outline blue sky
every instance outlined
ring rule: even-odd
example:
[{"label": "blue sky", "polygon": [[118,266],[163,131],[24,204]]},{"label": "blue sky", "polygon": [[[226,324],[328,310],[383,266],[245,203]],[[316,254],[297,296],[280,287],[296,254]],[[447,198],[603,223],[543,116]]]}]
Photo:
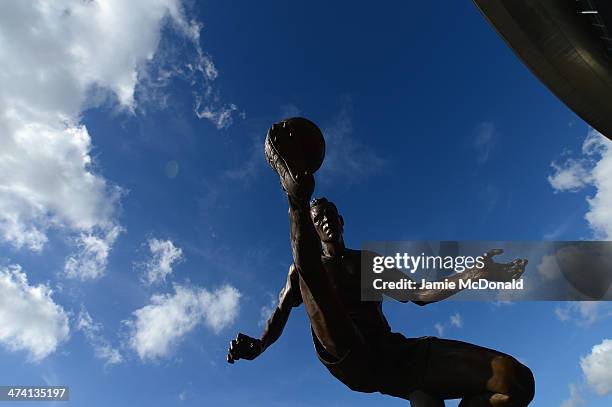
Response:
[{"label": "blue sky", "polygon": [[[321,405],[407,405],[404,400],[350,392],[316,360],[304,309],[295,309],[281,339],[254,362],[225,363],[227,344],[239,331],[258,337],[262,318],[284,284],[290,260],[286,204],[277,181],[263,158],[263,139],[269,124],[291,115],[304,115],[320,125],[327,140],[327,158],[318,175],[317,193],[335,201],[345,219],[346,243],[356,249],[364,240],[533,240],[610,239],[612,232],[612,193],[607,181],[612,173],[612,146],[560,102],[517,59],[470,2],[357,5],[352,2],[187,2],[163,0],[152,2],[8,2],[0,15],[0,60],[6,71],[0,78],[0,298],[1,384],[70,385],[72,406]],[[518,357],[534,371],[538,390],[533,406],[609,406],[612,399],[612,373],[604,367],[612,361],[611,307],[602,303],[470,303],[447,301],[425,307],[387,302],[384,309],[393,328],[409,336],[440,335],[498,349]]]}]

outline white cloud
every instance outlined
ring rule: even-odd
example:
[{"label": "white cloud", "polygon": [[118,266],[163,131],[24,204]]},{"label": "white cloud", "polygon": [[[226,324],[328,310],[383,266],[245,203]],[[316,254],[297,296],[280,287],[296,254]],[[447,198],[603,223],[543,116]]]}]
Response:
[{"label": "white cloud", "polygon": [[9,125],[0,134],[0,239],[18,248],[25,247],[39,252],[47,241],[46,230],[53,226],[82,231],[90,231],[95,227],[106,230],[113,227],[116,204],[120,195],[119,189],[110,185],[101,177],[94,174],[91,168],[91,140],[85,127],[76,125],[71,127],[59,122],[55,123],[34,122],[35,118],[22,117],[24,112],[7,111],[4,92],[0,91],[0,113]]},{"label": "white cloud", "polygon": [[[226,126],[232,121],[224,109],[233,111],[236,107],[217,107],[218,97],[209,85],[219,74],[210,59],[199,46],[200,24],[185,18],[180,0],[87,1],[75,0],[30,1],[14,1],[5,3],[0,14],[0,63],[2,70],[0,77],[0,240],[19,248],[41,251],[47,241],[47,230],[54,228],[81,236],[78,240],[81,252],[68,258],[67,273],[97,277],[103,272],[102,245],[112,243],[110,239],[117,229],[117,208],[122,190],[103,178],[92,157],[92,140],[86,127],[80,123],[82,110],[115,100],[121,109],[132,112],[136,108],[135,91],[139,78],[147,76],[144,67],[154,60],[160,41],[162,27],[169,23],[192,44],[197,57],[187,67],[179,68],[203,76],[197,91],[199,109],[208,109],[216,126]],[[75,272],[75,260],[91,266],[86,272]],[[90,251],[91,245],[98,245],[96,253]]]},{"label": "white cloud", "polygon": [[144,279],[146,283],[151,284],[159,282],[165,282],[167,276],[173,272],[173,265],[184,260],[182,249],[175,246],[171,240],[161,240],[153,238],[148,240],[148,246],[152,256],[145,264],[146,272]]},{"label": "white cloud", "polygon": [[33,250],[41,250],[47,239],[45,230],[54,225],[88,233],[94,228],[106,230],[114,226],[115,209],[120,192],[94,171],[91,155],[92,143],[87,129],[79,124],[80,112],[88,101],[88,92],[95,87],[116,95],[120,104],[129,109],[133,108],[138,65],[153,56],[157,45],[162,18],[168,13],[183,22],[177,1],[89,2],[63,0],[44,2],[11,2],[6,4],[0,17],[0,60],[4,71],[0,78],[0,115],[3,123],[0,133],[0,231],[4,240],[19,248],[25,246]]},{"label": "white cloud", "polygon": [[547,178],[553,189],[557,192],[567,191],[574,192],[588,185],[592,180],[587,167],[588,163],[572,159],[568,159],[563,164],[557,164],[556,162],[550,163],[555,173]]},{"label": "white cloud", "polygon": [[603,396],[612,393],[612,364],[612,339],[604,339],[600,344],[593,346],[590,354],[580,359],[580,365],[585,376],[588,386],[595,391],[598,395]]},{"label": "white cloud", "polygon": [[216,106],[210,105],[207,101],[200,98],[196,98],[196,108],[195,112],[198,118],[202,119],[203,118],[210,120],[218,129],[227,128],[233,123],[233,119],[232,114],[239,108],[234,104],[230,104],[222,106]]},{"label": "white cloud", "polygon": [[584,400],[581,396],[578,386],[573,383],[570,383],[569,387],[570,395],[569,399],[563,401],[560,407],[577,407],[580,405],[584,404]]},{"label": "white cloud", "polygon": [[89,313],[83,308],[78,315],[77,324],[77,329],[83,332],[84,335],[91,344],[94,349],[94,356],[105,361],[105,365],[111,365],[120,363],[124,360],[118,349],[112,347],[108,340],[102,336],[102,332],[103,328],[102,324],[94,322]]},{"label": "white cloud", "polygon": [[438,336],[442,337],[444,333],[445,328],[443,327],[445,326],[440,323],[436,323],[435,325],[434,323],[434,327],[436,331]]},{"label": "white cloud", "polygon": [[451,315],[450,320],[450,324],[455,327],[460,328],[463,326],[463,323],[461,315],[458,313],[454,313],[456,314]]},{"label": "white cloud", "polygon": [[588,133],[582,147],[583,157],[577,160],[572,158],[568,159],[563,164],[551,163],[554,171],[548,179],[555,192],[564,191],[577,191],[586,186],[593,186],[596,190],[595,194],[586,198],[589,205],[589,209],[585,216],[593,232],[595,239],[612,240],[612,184],[610,180],[612,176],[612,142],[592,128]]},{"label": "white cloud", "polygon": [[203,288],[178,285],[174,285],[175,294],[158,294],[151,297],[151,303],[133,312],[134,319],[126,322],[131,330],[129,346],[134,349],[142,360],[152,360],[167,356],[179,341],[201,323],[216,333],[232,323],[237,316],[240,294],[238,290],[231,286],[226,285],[211,292]]},{"label": "white cloud", "polygon": [[11,351],[26,350],[31,360],[37,361],[42,359],[54,352],[60,343],[67,339],[69,332],[68,316],[62,307],[55,303],[52,297],[52,290],[44,284],[30,285],[25,274],[18,264],[0,268],[0,342]]},{"label": "white cloud", "polygon": [[94,233],[80,233],[82,234],[75,240],[79,251],[65,259],[64,272],[67,278],[83,280],[92,280],[100,277],[104,274],[108,261],[108,257],[112,247],[119,234],[123,229],[118,226],[114,226],[97,235]]}]

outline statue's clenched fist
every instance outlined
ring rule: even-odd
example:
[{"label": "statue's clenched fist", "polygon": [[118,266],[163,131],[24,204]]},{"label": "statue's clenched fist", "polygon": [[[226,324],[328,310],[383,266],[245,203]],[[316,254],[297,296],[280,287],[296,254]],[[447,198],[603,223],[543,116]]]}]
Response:
[{"label": "statue's clenched fist", "polygon": [[248,336],[241,333],[239,333],[236,338],[230,342],[227,358],[228,363],[233,364],[237,360],[241,359],[252,360],[261,354],[262,350],[262,344],[260,340]]}]

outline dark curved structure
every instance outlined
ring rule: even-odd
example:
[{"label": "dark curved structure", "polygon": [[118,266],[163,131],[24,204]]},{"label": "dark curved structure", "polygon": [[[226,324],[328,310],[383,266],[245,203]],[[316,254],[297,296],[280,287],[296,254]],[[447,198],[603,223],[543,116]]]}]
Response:
[{"label": "dark curved structure", "polygon": [[612,140],[612,0],[473,0],[483,14],[515,53],[546,86],[570,108],[589,124],[605,136]]}]

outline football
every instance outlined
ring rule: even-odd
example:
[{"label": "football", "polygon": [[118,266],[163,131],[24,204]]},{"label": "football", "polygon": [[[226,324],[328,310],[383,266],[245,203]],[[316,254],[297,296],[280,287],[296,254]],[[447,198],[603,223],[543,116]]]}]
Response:
[{"label": "football", "polygon": [[310,120],[300,117],[293,117],[273,124],[268,131],[265,143],[265,154],[268,162],[274,170],[278,172],[276,164],[277,159],[282,159],[286,165],[294,179],[300,174],[312,174],[320,168],[323,162],[325,155],[325,141],[322,133],[318,126]]}]

